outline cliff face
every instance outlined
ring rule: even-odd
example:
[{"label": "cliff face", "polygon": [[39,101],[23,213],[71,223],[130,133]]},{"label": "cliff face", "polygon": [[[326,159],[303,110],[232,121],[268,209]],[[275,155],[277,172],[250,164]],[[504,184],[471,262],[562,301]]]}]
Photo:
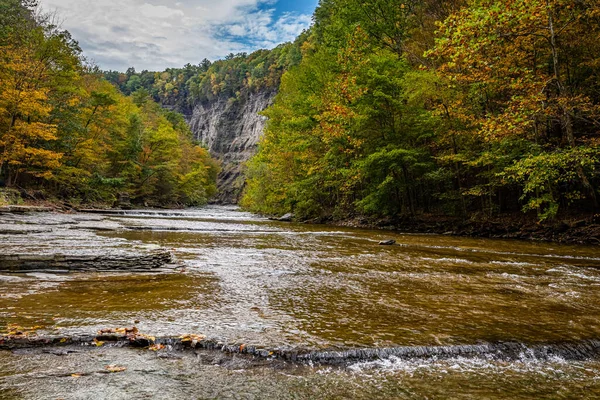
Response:
[{"label": "cliff face", "polygon": [[222,162],[222,171],[218,179],[219,192],[215,200],[220,203],[227,204],[236,204],[239,200],[244,184],[242,173],[243,163],[248,160],[256,153],[258,142],[262,134],[266,122],[266,118],[258,114],[271,105],[276,93],[271,90],[256,93],[252,93],[239,100],[218,99],[212,102],[197,104],[188,119],[192,131],[196,139],[203,143],[210,151],[213,156]]}]

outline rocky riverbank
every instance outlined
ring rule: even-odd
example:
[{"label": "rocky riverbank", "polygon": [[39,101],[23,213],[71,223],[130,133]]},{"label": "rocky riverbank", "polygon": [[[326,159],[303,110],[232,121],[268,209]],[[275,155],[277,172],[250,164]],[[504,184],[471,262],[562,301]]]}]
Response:
[{"label": "rocky riverbank", "polygon": [[[323,224],[336,226],[393,231],[397,232],[435,234],[464,237],[475,237],[499,239],[511,239],[553,242],[569,244],[600,245],[600,214],[577,215],[567,216],[554,221],[541,223],[534,217],[521,214],[513,214],[487,218],[476,217],[468,218],[460,218],[435,215],[423,215],[412,217],[380,218],[358,217],[335,220],[330,217],[301,221],[310,224]],[[87,205],[77,208],[68,204],[57,202],[26,202],[21,205],[12,205],[0,206],[0,217],[4,214],[49,213],[77,213],[110,216],[126,215],[128,211],[118,208],[111,208],[107,205]],[[0,235],[24,234],[31,233],[31,226],[27,232],[4,224],[0,218]],[[291,222],[294,218],[293,214],[287,214],[283,217],[269,218],[276,221]],[[108,228],[99,225],[93,228],[99,232]],[[170,208],[175,212],[179,209],[183,214],[185,211],[179,208]],[[149,213],[157,210],[148,208]],[[111,226],[108,230],[116,229]]]},{"label": "rocky riverbank", "polygon": [[336,221],[329,219],[305,221],[309,223],[326,224],[337,226],[387,230],[406,233],[415,233],[438,234],[454,236],[541,241],[574,244],[600,245],[600,215],[576,216],[546,223],[539,223],[533,218],[521,215],[511,215],[488,219],[463,219],[431,215],[408,218],[373,219],[361,217]]}]

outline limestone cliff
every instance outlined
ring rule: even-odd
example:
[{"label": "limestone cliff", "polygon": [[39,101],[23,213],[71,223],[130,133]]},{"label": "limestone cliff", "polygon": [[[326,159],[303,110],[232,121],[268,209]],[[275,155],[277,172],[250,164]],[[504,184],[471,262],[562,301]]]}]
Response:
[{"label": "limestone cliff", "polygon": [[264,129],[266,118],[258,114],[272,104],[276,93],[272,90],[266,90],[255,93],[251,93],[239,99],[230,99],[222,98],[209,102],[200,103],[195,106],[191,115],[188,115],[188,121],[195,138],[204,144],[210,151],[213,156],[222,162],[222,171],[218,179],[219,192],[215,200],[220,203],[227,204],[234,204],[238,202],[244,185],[242,173],[243,163],[250,159],[256,152],[258,143]]}]

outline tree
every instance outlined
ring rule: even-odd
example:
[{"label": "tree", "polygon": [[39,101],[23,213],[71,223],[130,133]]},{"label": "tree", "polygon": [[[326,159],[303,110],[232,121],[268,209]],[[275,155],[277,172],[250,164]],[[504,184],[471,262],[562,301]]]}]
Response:
[{"label": "tree", "polygon": [[[598,52],[590,49],[597,49],[600,36],[599,3],[594,0],[573,1],[567,0],[506,1],[494,0],[481,0],[452,15],[441,25],[440,38],[430,55],[443,61],[437,72],[449,79],[449,84],[460,88],[461,92],[449,107],[450,112],[469,130],[500,150],[511,147],[510,142],[524,141],[530,145],[524,152],[544,158],[567,151],[591,144],[590,138],[598,135],[600,112],[598,94],[589,90],[589,85],[598,75]],[[558,181],[541,183],[534,191],[527,190],[523,199],[528,201],[526,209],[537,208],[544,218],[556,215],[560,199],[556,197]],[[573,191],[582,190],[597,208],[598,204],[596,193],[583,167],[565,162],[563,167],[567,175],[575,168]],[[515,177],[504,182],[522,181]],[[565,195],[572,199],[573,193]]]},{"label": "tree", "polygon": [[[145,71],[138,75],[132,67],[126,75],[112,71],[105,75],[121,88],[136,92],[128,99],[99,74],[97,68],[83,66],[79,45],[67,31],[61,31],[52,23],[53,18],[33,13],[34,1],[0,0],[0,127],[0,182],[9,186],[44,189],[59,197],[73,201],[113,203],[119,192],[133,193],[136,201],[158,204],[203,204],[214,194],[217,166],[206,151],[193,143],[189,129],[181,116],[176,117],[162,109],[149,98],[149,91],[138,88],[154,84],[155,74]],[[196,69],[188,65],[187,75],[195,74]]]},{"label": "tree", "polygon": [[[18,184],[20,179],[29,176],[48,179],[54,170],[60,166],[61,154],[52,150],[50,143],[57,139],[57,126],[49,120],[52,109],[51,97],[55,85],[72,76],[78,66],[77,52],[78,47],[67,33],[58,31],[51,25],[45,29],[28,23],[13,28],[6,43],[1,46],[3,56],[0,60],[0,176],[6,177],[6,184],[10,186]],[[31,14],[24,12],[25,18],[17,13],[16,21],[24,19],[28,22]]]}]

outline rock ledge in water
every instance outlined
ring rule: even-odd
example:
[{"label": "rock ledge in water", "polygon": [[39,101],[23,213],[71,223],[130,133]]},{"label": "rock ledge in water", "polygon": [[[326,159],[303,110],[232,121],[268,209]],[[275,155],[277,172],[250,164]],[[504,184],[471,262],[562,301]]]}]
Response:
[{"label": "rock ledge in water", "polygon": [[278,221],[283,222],[292,222],[295,216],[294,214],[290,213],[288,213],[278,219]]},{"label": "rock ledge in water", "polygon": [[136,255],[120,255],[116,256],[106,255],[35,254],[31,255],[21,254],[0,255],[0,272],[20,273],[51,270],[57,272],[86,271],[116,272],[149,271],[168,267],[174,261],[171,253],[162,250]]},{"label": "rock ledge in water", "polygon": [[7,206],[0,207],[0,213],[11,213],[22,214],[30,212],[50,212],[54,211],[51,207],[33,206],[11,205]]},{"label": "rock ledge in water", "polygon": [[76,345],[83,346],[107,346],[145,348],[156,351],[167,347],[175,351],[196,350],[219,352],[231,355],[246,355],[256,359],[274,360],[279,359],[287,362],[326,365],[348,365],[357,362],[379,360],[393,357],[405,360],[424,359],[450,359],[458,357],[474,359],[513,361],[523,360],[523,353],[533,360],[553,360],[557,357],[567,360],[597,360],[600,356],[600,341],[596,340],[528,345],[517,342],[482,343],[473,345],[425,346],[405,346],[382,348],[325,349],[317,351],[299,348],[268,348],[246,344],[228,344],[216,339],[208,339],[201,335],[186,335],[179,337],[155,337],[139,334],[135,327],[122,333],[118,330],[99,331],[98,335],[74,336],[0,335],[0,350],[10,350],[38,348],[52,348]]}]

